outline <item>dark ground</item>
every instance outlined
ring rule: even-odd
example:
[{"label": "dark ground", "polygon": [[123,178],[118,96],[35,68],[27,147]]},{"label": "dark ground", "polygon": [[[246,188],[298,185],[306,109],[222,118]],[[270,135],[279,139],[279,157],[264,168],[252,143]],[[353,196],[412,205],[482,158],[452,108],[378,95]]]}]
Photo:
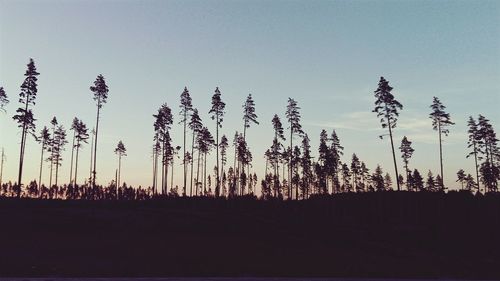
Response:
[{"label": "dark ground", "polygon": [[17,276],[139,277],[158,276],[248,276],[386,278],[429,278],[500,279],[500,194],[475,197],[468,194],[451,193],[447,194],[431,193],[384,192],[383,193],[347,194],[298,202],[256,201],[248,199],[226,200],[186,198],[140,202],[110,201],[45,201],[22,199],[0,198],[0,277]]}]

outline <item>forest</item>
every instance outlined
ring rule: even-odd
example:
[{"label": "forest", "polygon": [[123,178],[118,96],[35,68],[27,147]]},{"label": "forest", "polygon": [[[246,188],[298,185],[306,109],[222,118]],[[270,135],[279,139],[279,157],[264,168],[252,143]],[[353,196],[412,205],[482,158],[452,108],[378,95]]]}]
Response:
[{"label": "forest", "polygon": [[[372,111],[380,121],[381,127],[388,132],[379,138],[389,137],[394,167],[393,177],[378,166],[371,172],[365,163],[354,153],[350,162],[342,162],[343,147],[335,129],[330,133],[322,129],[316,157],[312,157],[312,146],[307,132],[302,130],[300,108],[293,98],[288,98],[284,119],[277,114],[271,120],[274,131],[272,142],[265,153],[265,174],[258,176],[252,169],[257,164],[246,140],[248,127],[259,124],[252,94],[248,95],[242,106],[243,132],[236,131],[233,136],[222,133],[226,105],[218,86],[214,91],[209,113],[216,129],[212,133],[208,128],[208,123],[201,120],[198,109],[193,107],[189,90],[185,87],[180,96],[179,125],[183,127],[182,146],[174,146],[171,131],[174,121],[173,109],[165,102],[153,116],[152,133],[152,145],[144,150],[153,150],[151,184],[146,187],[131,187],[121,182],[121,161],[127,154],[126,146],[121,140],[117,143],[115,152],[119,160],[115,178],[109,185],[96,183],[99,125],[100,115],[107,101],[109,89],[103,76],[99,74],[89,89],[96,106],[96,122],[92,129],[76,116],[70,126],[69,133],[55,117],[37,133],[34,113],[39,73],[36,68],[34,60],[30,59],[20,88],[19,99],[20,106],[13,117],[21,132],[18,177],[14,183],[2,181],[4,153],[2,148],[0,179],[0,196],[51,199],[79,199],[94,200],[107,199],[142,200],[160,197],[196,196],[233,198],[239,196],[252,195],[261,199],[307,199],[314,195],[388,191],[393,190],[415,192],[419,191],[442,192],[447,190],[443,178],[443,160],[442,139],[448,135],[450,126],[455,124],[438,96],[431,101],[429,117],[437,134],[436,142],[439,146],[440,172],[436,174],[412,169],[410,160],[414,152],[411,140],[404,136],[400,142],[393,139],[393,132],[397,127],[398,118],[403,106],[391,92],[393,88],[385,78],[381,77],[374,93],[374,107]],[[481,114],[475,118],[470,116],[468,122],[468,149],[463,155],[474,162],[475,174],[467,174],[461,169],[456,172],[456,181],[462,190],[484,194],[498,191],[500,152],[495,131],[489,120]],[[30,137],[40,144],[39,178],[23,182],[23,171],[26,143]],[[90,142],[91,155],[89,177],[84,183],[77,182],[80,150]],[[69,181],[63,184],[59,182],[59,170],[63,163],[62,153],[69,144],[71,152]],[[182,163],[182,185],[174,184],[174,159]],[[10,101],[4,89],[0,86],[0,107],[6,117],[5,105]],[[42,183],[45,162],[49,168],[49,183]],[[207,160],[215,152],[216,166],[207,168]],[[404,169],[400,173],[397,159],[401,159]],[[232,148],[234,159],[228,158]],[[259,195],[256,191],[258,185],[261,191]]]}]

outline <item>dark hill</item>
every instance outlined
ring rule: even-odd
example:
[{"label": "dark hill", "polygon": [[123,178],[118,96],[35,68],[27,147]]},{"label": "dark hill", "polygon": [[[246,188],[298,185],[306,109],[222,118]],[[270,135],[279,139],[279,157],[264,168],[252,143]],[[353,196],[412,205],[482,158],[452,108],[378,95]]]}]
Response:
[{"label": "dark hill", "polygon": [[475,197],[466,193],[432,193],[384,192],[380,193],[346,194],[329,197],[319,197],[304,201],[261,201],[245,198],[231,200],[198,198],[183,198],[145,201],[61,201],[0,198],[0,276],[101,276],[305,276],[348,277],[500,279],[500,194]]}]

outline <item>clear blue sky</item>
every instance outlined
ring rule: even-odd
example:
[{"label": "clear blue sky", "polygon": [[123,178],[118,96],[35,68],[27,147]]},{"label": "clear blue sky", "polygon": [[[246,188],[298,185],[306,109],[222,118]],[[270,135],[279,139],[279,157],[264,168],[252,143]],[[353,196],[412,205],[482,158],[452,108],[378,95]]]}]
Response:
[{"label": "clear blue sky", "polygon": [[[472,174],[473,162],[466,158],[466,121],[469,115],[483,114],[489,118],[497,130],[500,122],[500,2],[496,1],[10,1],[0,0],[0,85],[4,87],[11,101],[6,114],[0,113],[0,146],[5,148],[7,158],[3,180],[16,180],[20,134],[12,118],[18,105],[17,98],[28,60],[33,57],[39,71],[39,92],[34,110],[38,132],[54,115],[68,130],[74,116],[81,118],[91,129],[95,123],[95,106],[89,87],[100,72],[104,75],[110,88],[108,103],[102,109],[98,153],[98,182],[104,184],[113,180],[118,161],[113,151],[118,141],[122,139],[129,152],[123,163],[122,180],[130,184],[146,186],[151,184],[152,115],[164,101],[172,108],[178,121],[179,97],[185,85],[190,90],[194,105],[211,131],[215,132],[215,124],[209,117],[210,99],[216,86],[220,87],[227,110],[222,132],[232,138],[236,130],[242,130],[242,105],[247,95],[252,92],[261,124],[248,130],[248,141],[254,156],[254,167],[261,179],[265,162],[262,153],[271,145],[272,135],[271,119],[275,112],[283,118],[288,96],[296,99],[301,107],[302,123],[312,142],[315,155],[321,129],[336,130],[345,148],[344,161],[350,161],[353,151],[373,170],[378,163],[394,177],[388,140],[377,137],[384,132],[372,111],[375,91],[380,76],[384,76],[394,88],[393,94],[404,106],[395,135],[397,145],[405,134],[414,142],[415,152],[410,165],[426,174],[428,170],[438,173],[438,151],[437,134],[432,128],[428,114],[432,96],[438,96],[447,107],[456,124],[444,142],[445,179],[448,185],[455,185],[456,171],[461,168]],[[37,178],[40,148],[33,139],[28,139],[24,181]],[[79,181],[88,176],[90,150],[89,144],[81,151]],[[59,182],[68,182],[70,145],[67,145]],[[181,125],[175,125],[173,131],[174,144],[182,145]],[[47,164],[43,181],[48,182]],[[179,165],[177,175],[182,175]]]}]

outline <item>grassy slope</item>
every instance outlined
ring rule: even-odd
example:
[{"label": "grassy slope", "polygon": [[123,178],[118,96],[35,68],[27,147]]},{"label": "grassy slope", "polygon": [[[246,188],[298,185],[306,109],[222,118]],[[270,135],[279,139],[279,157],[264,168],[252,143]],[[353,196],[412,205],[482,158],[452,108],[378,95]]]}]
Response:
[{"label": "grassy slope", "polygon": [[443,278],[500,279],[500,196],[474,197],[464,194],[392,193],[348,194],[299,202],[267,202],[244,199],[235,200],[179,199],[137,202],[38,201],[32,200],[0,199],[0,276],[294,276]]}]

